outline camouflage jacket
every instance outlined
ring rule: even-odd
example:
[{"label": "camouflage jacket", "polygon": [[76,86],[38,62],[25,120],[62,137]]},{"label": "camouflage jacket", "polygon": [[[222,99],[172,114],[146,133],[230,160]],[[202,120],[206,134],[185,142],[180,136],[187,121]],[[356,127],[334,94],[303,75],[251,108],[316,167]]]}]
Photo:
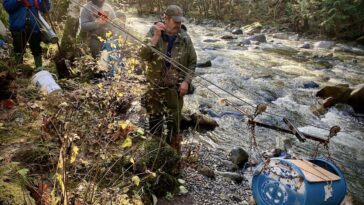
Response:
[{"label": "camouflage jacket", "polygon": [[[165,60],[157,54],[153,52],[151,48],[144,46],[141,50],[140,54],[142,58],[148,62],[148,66],[145,72],[147,80],[151,85],[164,87],[161,84],[162,78],[166,78],[165,74],[166,70],[172,70],[177,74],[177,78],[174,83],[176,85],[184,81],[191,83],[195,70],[196,66],[197,58],[195,50],[192,42],[185,29],[181,29],[177,36],[176,40],[175,40],[171,54],[171,58],[175,61],[186,67],[188,70],[183,72],[176,68],[172,65],[170,69],[167,69],[165,65]],[[166,54],[167,50],[168,42],[161,36],[155,48],[165,54]],[[148,33],[145,42],[151,47],[151,38],[154,34],[154,28],[152,27]]]}]

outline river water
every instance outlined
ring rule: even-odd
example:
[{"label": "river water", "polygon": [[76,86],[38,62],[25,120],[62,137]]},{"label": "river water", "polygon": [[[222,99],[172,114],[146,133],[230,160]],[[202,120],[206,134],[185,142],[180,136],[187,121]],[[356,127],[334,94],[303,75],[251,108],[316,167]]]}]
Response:
[{"label": "river water", "polygon": [[[273,38],[271,34],[266,34],[268,43],[253,45],[244,48],[237,45],[245,36],[240,36],[236,39],[227,41],[219,38],[224,35],[232,35],[222,27],[224,26],[207,26],[188,24],[188,30],[197,52],[199,62],[212,60],[212,67],[206,68],[197,68],[196,73],[213,82],[251,104],[268,103],[268,112],[274,115],[259,115],[257,120],[281,126],[285,126],[280,116],[288,117],[301,131],[324,138],[328,135],[330,127],[337,125],[341,127],[342,132],[332,139],[330,145],[330,151],[337,164],[345,174],[350,192],[360,202],[364,203],[364,137],[364,118],[354,114],[350,107],[343,105],[338,105],[330,109],[322,115],[317,116],[312,113],[311,106],[317,104],[318,100],[315,95],[319,88],[313,89],[305,89],[303,84],[310,81],[314,81],[322,87],[327,85],[344,84],[356,85],[364,82],[364,56],[351,53],[334,53],[334,57],[330,56],[331,50],[309,49],[297,48],[305,42],[312,44],[316,41],[302,38],[289,40]],[[225,150],[227,153],[232,147],[240,146],[248,150],[250,146],[250,133],[247,125],[238,118],[229,115],[216,119],[220,126],[213,132],[200,136],[200,140],[213,148]],[[224,98],[241,105],[241,108],[254,112],[253,108],[219,90],[200,78],[195,78],[194,83],[197,88],[195,94],[185,98],[185,111],[196,112],[201,104],[208,104],[215,112],[234,111],[232,107],[222,105],[218,103],[218,98],[206,88],[206,86],[215,91]],[[270,150],[281,144],[282,139],[291,139],[293,143],[293,153],[303,158],[311,156],[317,143],[309,141],[301,143],[293,136],[263,128],[257,128],[256,135],[258,145],[260,150]],[[133,16],[128,16],[128,27],[133,29],[144,36],[155,20],[151,18],[141,18]],[[312,60],[314,58],[323,59],[327,56],[331,65],[329,69],[321,60]],[[207,38],[217,42],[204,42]],[[321,148],[323,155],[325,150]]]}]

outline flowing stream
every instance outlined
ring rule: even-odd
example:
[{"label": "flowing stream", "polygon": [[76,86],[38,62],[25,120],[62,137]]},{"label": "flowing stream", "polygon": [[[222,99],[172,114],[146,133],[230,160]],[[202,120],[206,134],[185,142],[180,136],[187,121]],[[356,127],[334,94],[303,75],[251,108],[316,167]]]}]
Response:
[{"label": "flowing stream", "polygon": [[[266,34],[268,43],[262,43],[258,45],[251,45],[245,48],[237,45],[243,40],[244,35],[233,35],[221,26],[216,26],[188,24],[188,31],[193,41],[200,63],[211,59],[212,67],[196,69],[197,74],[215,83],[251,104],[268,103],[268,112],[274,115],[259,115],[257,120],[285,127],[280,115],[289,118],[301,131],[324,138],[328,136],[330,127],[337,125],[341,127],[342,132],[332,139],[330,145],[330,150],[336,163],[345,174],[351,194],[364,204],[364,151],[364,118],[355,114],[349,106],[339,104],[331,108],[323,115],[317,116],[311,112],[311,106],[317,104],[318,100],[315,95],[319,88],[307,89],[302,84],[312,81],[316,82],[321,88],[327,85],[344,84],[356,85],[364,83],[364,56],[352,53],[336,52],[331,57],[332,50],[318,49],[302,49],[298,47],[305,42],[311,44],[316,42],[309,39],[281,39],[273,38],[271,34]],[[227,115],[221,118],[216,118],[220,126],[215,131],[200,136],[200,140],[214,148],[229,151],[232,147],[241,146],[248,150],[250,146],[249,138],[250,134],[247,124],[236,117]],[[206,86],[215,91],[224,98],[241,105],[242,108],[254,113],[254,108],[234,98],[199,78],[195,78],[194,83],[197,88],[195,94],[185,98],[185,110],[192,112],[198,112],[200,104],[209,105],[214,112],[235,111],[232,107],[220,105],[216,96],[206,88]],[[311,156],[317,143],[309,140],[301,144],[294,136],[263,128],[257,128],[256,133],[258,146],[262,150],[270,150],[280,145],[283,139],[291,139],[293,143],[293,151],[297,156],[306,157]],[[128,26],[143,35],[147,32],[155,19],[128,16]],[[221,40],[222,35],[231,35],[238,38],[231,40]],[[328,68],[322,61],[326,60],[331,64]],[[321,153],[326,154],[325,150],[321,147]],[[322,56],[321,60],[311,60]]]}]

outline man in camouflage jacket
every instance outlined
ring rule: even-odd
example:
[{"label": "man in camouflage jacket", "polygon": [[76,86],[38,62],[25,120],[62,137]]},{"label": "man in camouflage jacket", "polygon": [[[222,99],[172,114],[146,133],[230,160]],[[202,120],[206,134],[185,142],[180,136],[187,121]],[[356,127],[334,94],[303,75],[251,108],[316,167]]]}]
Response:
[{"label": "man in camouflage jacket", "polygon": [[[169,62],[162,58],[149,47],[143,47],[141,50],[141,57],[148,62],[148,66],[145,72],[148,83],[149,83],[145,98],[145,104],[149,117],[149,121],[150,131],[156,135],[165,137],[166,142],[176,149],[179,153],[180,149],[180,144],[182,139],[179,133],[181,117],[181,113],[183,105],[183,98],[191,88],[191,82],[196,66],[197,56],[193,44],[182,23],[185,19],[181,8],[174,5],[170,5],[165,12],[164,22],[155,23],[148,33],[146,42],[152,47],[158,50],[186,68],[177,68]],[[166,127],[169,132],[164,132]]]}]

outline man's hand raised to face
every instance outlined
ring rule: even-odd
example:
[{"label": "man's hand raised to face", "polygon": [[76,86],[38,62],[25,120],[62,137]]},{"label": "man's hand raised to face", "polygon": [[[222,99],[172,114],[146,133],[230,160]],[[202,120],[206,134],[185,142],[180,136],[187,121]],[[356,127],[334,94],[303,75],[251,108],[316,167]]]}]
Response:
[{"label": "man's hand raised to face", "polygon": [[165,24],[161,23],[163,22],[159,22],[157,23],[153,26],[154,28],[154,34],[151,40],[152,45],[155,46],[156,46],[162,33],[162,31],[166,31],[164,30],[166,29]]}]

